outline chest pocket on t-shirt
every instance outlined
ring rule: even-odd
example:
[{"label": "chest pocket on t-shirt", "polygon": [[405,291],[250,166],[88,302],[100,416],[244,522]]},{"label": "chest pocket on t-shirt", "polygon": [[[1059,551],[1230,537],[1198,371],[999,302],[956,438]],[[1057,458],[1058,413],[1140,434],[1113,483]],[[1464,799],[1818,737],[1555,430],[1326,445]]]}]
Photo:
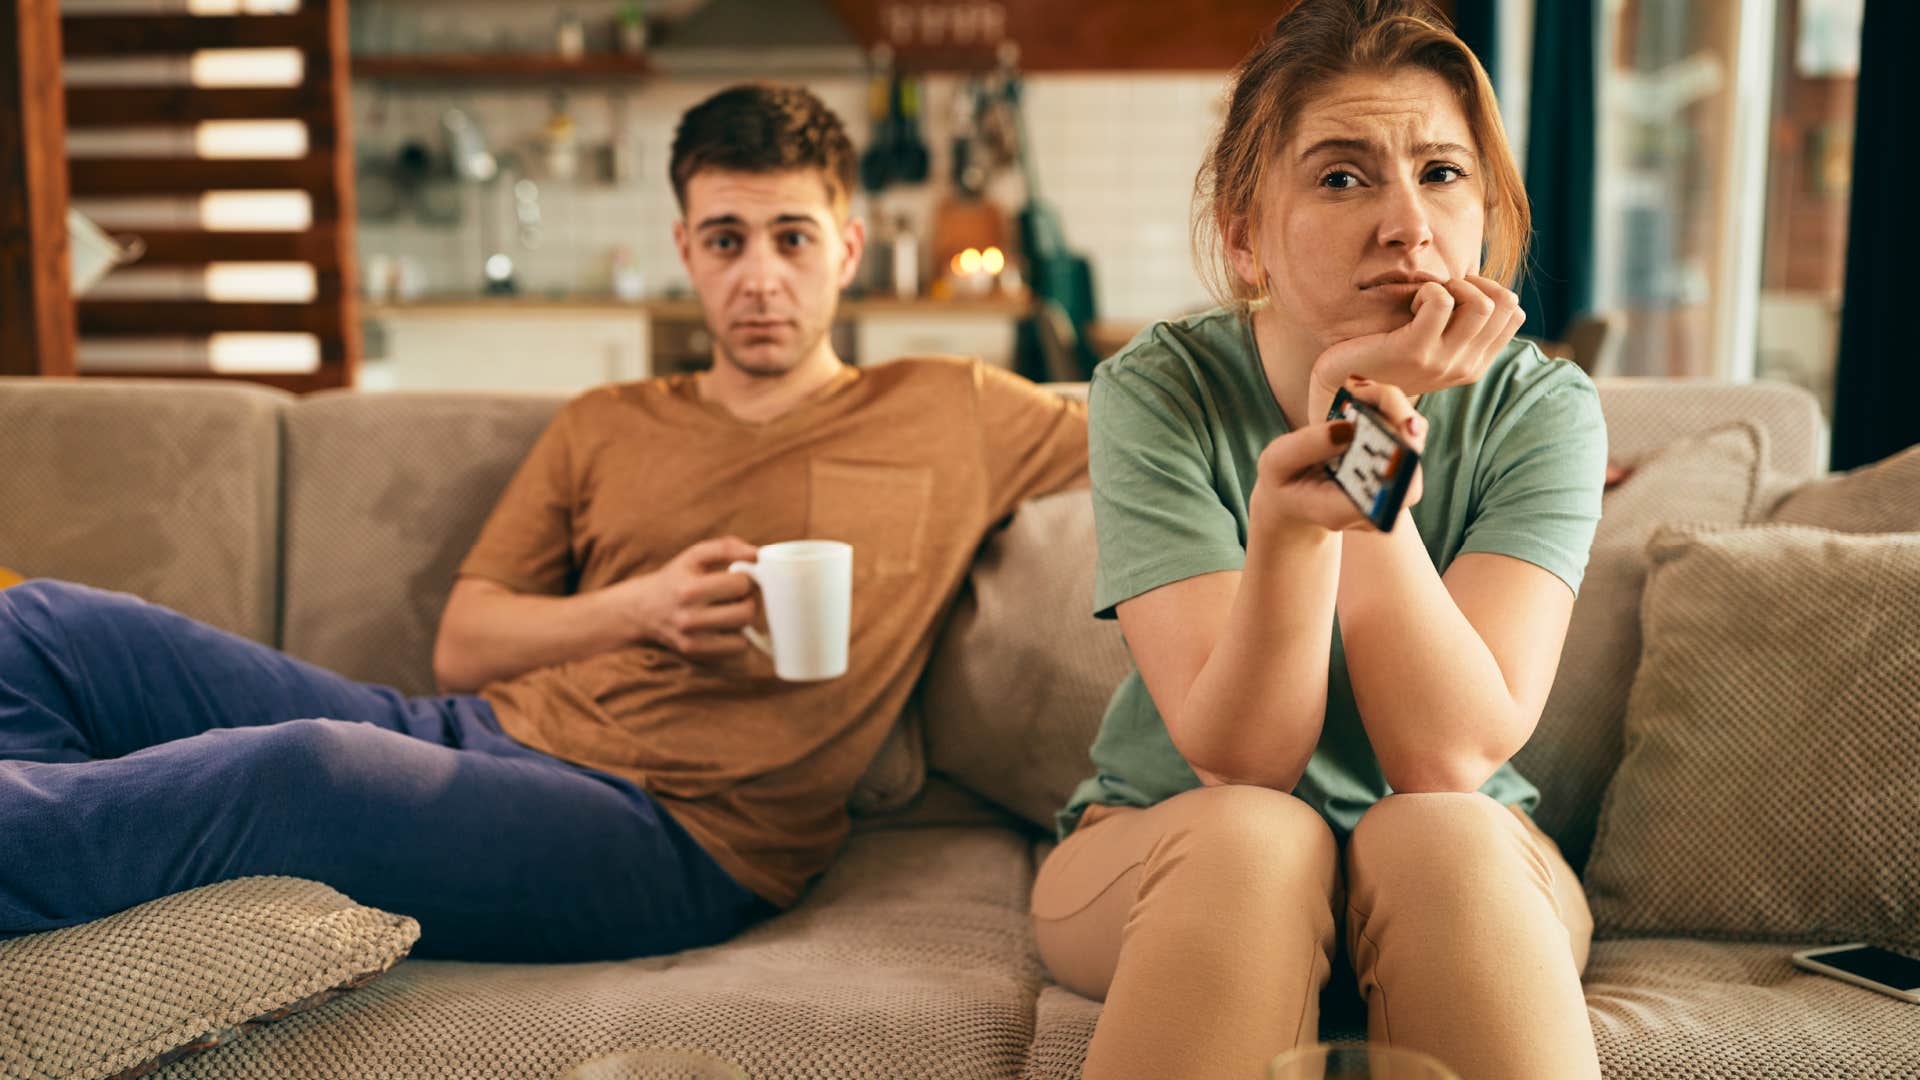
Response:
[{"label": "chest pocket on t-shirt", "polygon": [[855,578],[910,573],[918,570],[932,498],[934,478],[931,466],[902,466],[817,460],[810,460],[807,538],[841,540],[854,546],[853,573]]}]

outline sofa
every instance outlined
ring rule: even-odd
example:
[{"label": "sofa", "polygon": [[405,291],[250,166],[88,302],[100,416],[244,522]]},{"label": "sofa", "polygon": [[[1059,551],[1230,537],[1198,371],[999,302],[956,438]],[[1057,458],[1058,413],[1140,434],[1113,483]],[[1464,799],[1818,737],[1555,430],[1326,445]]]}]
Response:
[{"label": "sofa", "polygon": [[[1129,665],[1116,625],[1089,617],[1094,539],[1089,497],[1080,491],[1031,502],[983,547],[914,701],[855,795],[855,828],[840,858],[795,908],[718,947],[625,962],[527,966],[404,960],[364,985],[165,1065],[162,1077],[547,1077],[616,1051],[650,1047],[706,1052],[756,1077],[1065,1077],[1077,1074],[1101,1006],[1051,983],[1035,954],[1026,912],[1034,871],[1051,847],[1050,815],[1081,777],[1106,697]],[[517,463],[563,397],[544,394],[326,392],[300,398],[251,385],[134,380],[0,380],[0,566],[130,592],[358,679],[430,694],[433,634],[456,567]],[[1552,702],[1517,765],[1547,793],[1537,816],[1581,870],[1656,842],[1675,816],[1655,802],[1611,816],[1615,772],[1635,742],[1621,731],[1643,647],[1637,636],[1641,587],[1664,572],[1648,545],[1681,543],[1655,524],[1716,514],[1723,528],[1750,528],[1799,490],[1825,482],[1825,429],[1813,397],[1788,386],[1621,379],[1599,382],[1614,461],[1642,466],[1612,493]],[[1584,983],[1607,1077],[1920,1077],[1920,1009],[1797,970],[1786,957],[1793,947],[1847,939],[1859,926],[1688,928],[1634,909],[1635,869],[1618,867],[1594,900],[1598,929]],[[1322,1005],[1323,1040],[1363,1042],[1366,1018],[1343,955]],[[1920,917],[1899,870],[1871,917]],[[1887,820],[1898,850],[1917,834],[1914,821]],[[1869,872],[1834,855],[1828,881]],[[1634,501],[1664,466],[1668,490]],[[1896,785],[1878,809],[1913,805]],[[1680,888],[1713,891],[1725,883],[1694,880]]]}]

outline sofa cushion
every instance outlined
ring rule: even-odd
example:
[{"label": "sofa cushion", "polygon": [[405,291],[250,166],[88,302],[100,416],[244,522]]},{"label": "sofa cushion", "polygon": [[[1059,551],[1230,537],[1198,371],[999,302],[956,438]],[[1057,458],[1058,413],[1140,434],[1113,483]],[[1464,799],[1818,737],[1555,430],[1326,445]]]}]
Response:
[{"label": "sofa cushion", "polygon": [[1729,944],[1670,939],[1595,942],[1584,978],[1590,1020],[1607,1080],[1670,1080],[1677,1077],[1711,1077],[1717,1080],[1771,1080],[1782,1077],[1920,1077],[1920,1007],[1793,967],[1788,954],[1815,941],[1779,945]]},{"label": "sofa cushion", "polygon": [[612,963],[516,965],[410,961],[374,985],[176,1066],[170,1077],[341,1076],[550,1077],[618,1050],[660,1047],[711,1053],[757,1077],[1011,1077],[1019,1074],[1033,1030],[1033,1003],[1041,978],[1027,928],[1027,897],[1032,868],[1025,839],[1004,829],[933,828],[874,831],[856,836],[838,861],[797,907],[723,945],[662,957]]},{"label": "sofa cushion", "polygon": [[1660,530],[1648,546],[1652,565],[1643,605],[1644,655],[1629,701],[1623,761],[1607,792],[1586,880],[1600,936],[1677,935],[1750,940],[1868,940],[1896,946],[1920,944],[1920,722],[1920,535],[1853,536],[1800,527],[1766,525],[1717,529],[1679,527]]},{"label": "sofa cushion", "polygon": [[1057,985],[1048,985],[1042,991],[1036,1005],[1036,1029],[1024,1074],[1025,1080],[1076,1080],[1081,1077],[1087,1052],[1103,1005]]},{"label": "sofa cushion", "polygon": [[292,395],[261,387],[157,380],[0,378],[0,558],[23,575],[67,580],[135,595],[264,644],[276,644],[281,413]]},{"label": "sofa cushion", "polygon": [[416,921],[358,905],[325,885],[288,877],[239,878],[160,898],[87,924],[0,941],[0,1017],[0,1075],[23,1078],[131,1076],[232,1039],[250,1027],[309,1009],[374,978],[404,956],[420,933]]},{"label": "sofa cushion", "polygon": [[921,702],[916,694],[911,697],[849,797],[849,810],[855,816],[882,815],[900,812],[910,807],[921,793],[928,780],[925,756]]},{"label": "sofa cushion", "polygon": [[[1584,978],[1588,1011],[1604,1075],[1610,1080],[1671,1080],[1679,1076],[1718,1080],[1775,1080],[1780,1077],[1920,1077],[1920,1008],[1796,968],[1789,960],[1790,952],[1815,942],[1785,945],[1729,944],[1679,939],[1636,939],[1594,943]],[[1102,1006],[1054,985],[1042,990],[1026,1076],[1031,1080],[1071,1080],[1079,1075]],[[1321,1026],[1320,1041],[1336,1045],[1363,1045],[1366,1037],[1364,1009],[1353,1024]]]},{"label": "sofa cushion", "polygon": [[933,827],[979,827],[1025,830],[1025,823],[1006,809],[988,801],[971,789],[937,773],[928,775],[922,788],[907,806],[882,812],[855,815],[851,823],[851,831],[856,834],[884,829],[917,829]]},{"label": "sofa cushion", "polygon": [[[309,396],[287,412],[284,647],[291,654],[357,680],[390,686],[410,695],[433,694],[432,656],[435,634],[458,568],[512,475],[565,397],[545,394],[413,393],[382,395],[330,392]],[[851,800],[862,811],[893,809],[911,800],[925,778],[921,736],[909,718],[888,737]]]},{"label": "sofa cushion", "polygon": [[1591,843],[1602,792],[1620,755],[1620,730],[1640,650],[1639,606],[1645,575],[1645,543],[1663,521],[1691,521],[1737,524],[1749,519],[1766,456],[1767,440],[1759,427],[1737,421],[1682,439],[1636,463],[1626,480],[1605,493],[1584,583],[1574,605],[1555,680],[1533,737],[1515,757],[1515,766],[1543,792],[1535,817],[1577,872],[1583,867]]},{"label": "sofa cushion", "polygon": [[968,585],[934,649],[924,686],[928,764],[1050,832],[1055,814],[1091,768],[1089,751],[1110,697],[1132,666],[1117,623],[1091,617],[1095,538],[1091,494],[1082,489],[1036,499],[1022,506],[1008,526],[990,539],[975,562]]},{"label": "sofa cushion", "polygon": [[1775,523],[1817,526],[1844,532],[1920,532],[1920,446],[1915,446],[1881,461],[1797,487],[1773,508],[1767,519]]},{"label": "sofa cushion", "polygon": [[4,589],[21,583],[25,580],[24,576],[3,566],[0,566],[0,589]]}]

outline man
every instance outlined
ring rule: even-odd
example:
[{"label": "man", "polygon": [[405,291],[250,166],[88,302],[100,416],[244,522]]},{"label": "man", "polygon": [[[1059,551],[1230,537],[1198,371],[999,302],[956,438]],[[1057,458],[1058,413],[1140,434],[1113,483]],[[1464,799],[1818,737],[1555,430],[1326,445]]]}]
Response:
[{"label": "man", "polygon": [[[673,235],[715,341],[711,371],[594,389],[562,407],[520,468],[461,568],[436,641],[435,670],[446,696],[414,699],[344,679],[133,598],[50,581],[0,591],[0,937],[74,924],[186,887],[248,874],[283,873],[325,881],[360,901],[421,919],[420,956],[561,961],[660,953],[716,942],[796,899],[845,838],[848,796],[899,714],[981,538],[1027,497],[1085,482],[1085,409],[1004,373],[960,360],[909,360],[862,370],[841,363],[827,338],[838,295],[857,270],[865,229],[848,215],[855,156],[839,120],[806,90],[746,85],[725,91],[689,111],[677,132],[670,169],[683,216]],[[804,538],[845,540],[855,547],[850,671],[834,681],[787,684],[742,636],[759,609],[749,578],[723,570],[764,543]]]}]

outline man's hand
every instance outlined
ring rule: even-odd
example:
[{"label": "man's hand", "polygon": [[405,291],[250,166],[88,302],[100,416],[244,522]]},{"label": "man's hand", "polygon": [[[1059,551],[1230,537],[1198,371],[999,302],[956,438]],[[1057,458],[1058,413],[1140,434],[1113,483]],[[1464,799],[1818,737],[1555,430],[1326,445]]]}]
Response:
[{"label": "man's hand", "polygon": [[1349,339],[1333,345],[1315,360],[1309,391],[1309,423],[1324,417],[1338,389],[1348,377],[1356,375],[1396,387],[1410,395],[1476,382],[1525,321],[1516,294],[1492,280],[1475,274],[1445,282],[1426,282],[1411,298],[1412,321],[1396,330]]},{"label": "man's hand", "polygon": [[658,570],[613,586],[629,592],[625,599],[634,620],[635,639],[668,648],[690,659],[721,657],[740,653],[748,647],[742,629],[751,623],[758,607],[752,580],[744,574],[724,572],[723,568],[737,560],[753,561],[758,547],[732,536],[695,543]]}]

